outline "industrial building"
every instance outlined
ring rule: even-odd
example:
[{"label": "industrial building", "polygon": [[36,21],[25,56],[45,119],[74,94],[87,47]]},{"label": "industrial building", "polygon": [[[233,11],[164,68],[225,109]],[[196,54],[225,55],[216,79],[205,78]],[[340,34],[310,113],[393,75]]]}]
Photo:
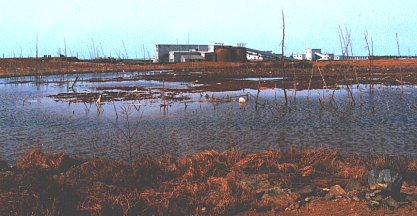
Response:
[{"label": "industrial building", "polygon": [[333,60],[368,60],[369,58],[369,56],[345,56],[337,55],[336,57],[335,55]]},{"label": "industrial building", "polygon": [[321,49],[306,49],[304,53],[302,54],[293,54],[292,57],[293,59],[298,60],[306,60],[310,61],[323,60],[349,60],[367,60],[368,58],[368,56],[344,56],[336,55],[328,53],[322,53]]},{"label": "industrial building", "polygon": [[214,49],[215,61],[226,62],[243,62],[247,61],[246,50],[247,52],[246,46],[245,48],[244,44],[239,44],[235,47],[231,46],[224,46],[223,44],[218,45],[220,44],[214,46]]},{"label": "industrial building", "polygon": [[159,63],[174,63],[178,62],[199,61],[208,61],[231,62],[244,62],[248,60],[257,61],[270,60],[274,60],[278,59],[281,55],[274,54],[270,51],[261,51],[253,49],[246,48],[246,44],[242,43],[238,43],[237,46],[233,46],[225,45],[222,43],[217,43],[213,45],[195,45],[173,44],[156,44],[156,52],[154,62]]},{"label": "industrial building", "polygon": [[306,49],[304,55],[305,53],[305,58],[306,60],[315,61],[313,60],[317,60],[321,57],[316,53],[321,53],[321,49]]},{"label": "industrial building", "polygon": [[294,54],[293,57],[294,59],[299,60],[307,60],[311,61],[322,60],[332,60],[334,55],[332,54],[326,53],[322,53],[321,49],[306,49],[304,53],[302,54]]},{"label": "industrial building", "polygon": [[180,60],[185,59],[189,59],[193,58],[196,59],[200,59],[204,60],[204,58],[201,54],[200,52],[192,50],[188,51],[170,51],[169,54],[169,61],[167,61],[171,63],[176,62],[183,62]]},{"label": "industrial building", "polygon": [[[157,44],[156,47],[156,51],[155,58],[154,62],[162,63],[175,62],[179,62],[179,59],[181,59],[181,54],[184,55],[192,55],[189,53],[186,52],[190,52],[194,53],[198,53],[201,57],[201,53],[208,52],[212,52],[215,50],[209,50],[209,46],[207,45],[194,45],[186,44],[188,45],[174,44]],[[176,55],[175,52],[179,52]]]},{"label": "industrial building", "polygon": [[275,54],[271,51],[262,51],[249,48],[247,48],[247,60],[252,61],[264,61],[275,60],[280,59],[282,55],[280,54]]}]

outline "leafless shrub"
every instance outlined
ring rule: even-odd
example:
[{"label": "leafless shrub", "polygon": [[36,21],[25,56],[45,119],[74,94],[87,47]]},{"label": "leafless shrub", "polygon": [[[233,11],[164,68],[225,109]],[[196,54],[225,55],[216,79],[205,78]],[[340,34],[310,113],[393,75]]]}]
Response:
[{"label": "leafless shrub", "polygon": [[[125,125],[123,126],[116,124],[115,125],[118,130],[122,135],[128,146],[128,155],[129,161],[133,168],[133,155],[134,139],[137,135],[137,134],[139,127],[139,119],[132,119],[132,115],[133,111],[130,106],[121,106],[120,109],[120,116],[123,118]],[[139,144],[137,145],[138,149],[137,152],[140,152],[140,146]]]}]

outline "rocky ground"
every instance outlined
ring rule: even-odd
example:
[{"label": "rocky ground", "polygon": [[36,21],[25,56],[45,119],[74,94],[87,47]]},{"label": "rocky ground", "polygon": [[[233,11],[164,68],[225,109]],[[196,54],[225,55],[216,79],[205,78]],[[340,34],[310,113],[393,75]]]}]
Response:
[{"label": "rocky ground", "polygon": [[103,158],[81,159],[63,154],[49,154],[37,149],[28,152],[17,161],[16,166],[10,167],[4,160],[0,164],[0,215],[379,215],[384,214],[417,215],[417,160],[404,157],[390,157],[383,155],[360,155],[346,154],[334,149],[300,150],[293,147],[286,150],[272,150],[255,153],[245,153],[234,149],[222,152],[212,151],[203,151],[195,154],[177,158],[167,155],[156,158],[141,155],[131,163]]}]

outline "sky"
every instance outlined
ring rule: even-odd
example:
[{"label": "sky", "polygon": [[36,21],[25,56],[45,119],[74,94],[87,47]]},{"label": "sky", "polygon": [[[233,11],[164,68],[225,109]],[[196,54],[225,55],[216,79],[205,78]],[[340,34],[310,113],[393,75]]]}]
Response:
[{"label": "sky", "polygon": [[155,44],[177,43],[202,44],[224,43],[230,45],[245,43],[247,47],[262,50],[270,50],[281,54],[282,21],[281,10],[285,13],[285,55],[302,52],[307,48],[321,48],[323,52],[341,54],[338,28],[348,29],[351,33],[353,55],[367,55],[364,37],[365,30],[374,43],[374,55],[397,55],[396,32],[398,36],[401,55],[417,55],[417,3],[413,0],[324,0],[320,1],[304,0],[293,1],[283,0],[172,0],[39,0],[0,0],[0,54],[6,57],[35,56],[37,41],[40,56],[47,54],[56,55],[66,47],[68,55],[89,58],[94,47],[100,51],[100,56],[108,56],[126,55],[130,58],[154,57]]}]

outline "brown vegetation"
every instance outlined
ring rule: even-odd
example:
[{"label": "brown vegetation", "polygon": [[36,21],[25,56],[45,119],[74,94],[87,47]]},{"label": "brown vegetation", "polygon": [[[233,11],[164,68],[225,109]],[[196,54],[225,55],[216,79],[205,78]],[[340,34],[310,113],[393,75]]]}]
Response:
[{"label": "brown vegetation", "polygon": [[[384,209],[369,210],[366,199],[351,202],[340,200],[336,202],[324,198],[327,193],[325,188],[329,188],[337,184],[343,186],[347,192],[347,200],[352,193],[362,193],[348,188],[354,180],[365,189],[366,181],[363,177],[371,168],[390,168],[400,173],[408,184],[401,190],[410,194],[416,193],[417,160],[379,155],[349,155],[333,149],[304,150],[290,148],[286,150],[271,150],[255,153],[246,153],[235,150],[220,152],[211,150],[177,158],[167,155],[157,158],[141,156],[133,162],[132,167],[128,162],[99,158],[84,160],[70,157],[63,154],[48,154],[36,149],[27,153],[18,160],[14,169],[4,166],[0,174],[0,215],[223,215],[283,214],[304,215],[307,211],[316,215],[332,213],[367,214],[383,214]],[[408,214],[416,212],[410,201],[395,211]],[[317,197],[312,201],[306,200],[313,194]]]},{"label": "brown vegetation", "polygon": [[97,72],[132,71],[161,70],[172,70],[193,69],[216,68],[239,67],[245,63],[221,62],[203,62],[195,63],[195,62],[171,64],[132,64],[120,62],[118,63],[101,63],[90,61],[72,61],[54,60],[30,58],[0,58],[0,77],[10,77],[15,76],[36,75],[61,74]]},{"label": "brown vegetation", "polygon": [[[243,77],[250,75],[254,77],[260,76],[264,77],[273,76],[284,76],[283,71],[280,70],[281,62],[192,62],[169,64],[130,64],[121,62],[117,63],[100,63],[89,61],[75,61],[75,62],[56,60],[49,60],[30,58],[8,58],[0,59],[0,77],[5,77],[31,75],[38,75],[78,73],[97,72],[132,71],[161,70],[194,71],[208,72],[217,77],[219,74],[236,77],[236,75]],[[363,60],[359,61],[318,61],[314,62],[296,61],[285,61],[285,70],[289,70],[292,77],[292,72],[296,72],[295,76],[305,76],[310,77],[312,66],[324,68],[326,75],[336,75],[336,72],[347,67],[357,67],[358,71],[363,73],[367,72],[369,65],[369,61]],[[410,59],[380,58],[374,57],[373,64],[375,68],[374,72],[389,73],[395,73],[396,69],[402,67],[405,71],[417,68],[417,59]],[[194,81],[193,77],[189,77],[187,81]]]}]

